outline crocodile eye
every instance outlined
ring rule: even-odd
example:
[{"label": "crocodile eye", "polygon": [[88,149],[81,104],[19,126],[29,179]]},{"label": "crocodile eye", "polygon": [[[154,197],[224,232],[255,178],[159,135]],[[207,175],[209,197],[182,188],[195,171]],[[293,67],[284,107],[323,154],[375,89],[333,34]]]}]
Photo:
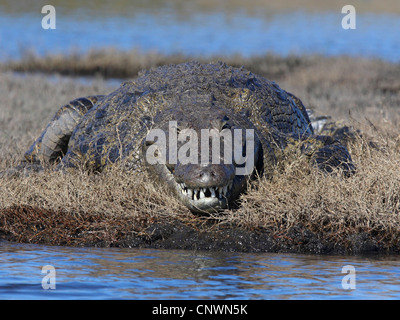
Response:
[{"label": "crocodile eye", "polygon": [[222,126],[221,131],[225,129],[231,129],[231,125],[229,123],[229,117],[225,115],[222,119],[221,122],[222,122]]},{"label": "crocodile eye", "polygon": [[166,163],[166,166],[168,170],[172,173],[174,173],[175,169],[175,165],[173,164]]},{"label": "crocodile eye", "polygon": [[229,129],[231,129],[231,125],[229,123],[225,122],[222,127],[221,130],[221,131],[225,129],[231,130]]},{"label": "crocodile eye", "polygon": [[151,117],[147,116],[145,116],[140,119],[141,124],[147,126],[151,126],[153,121]]}]

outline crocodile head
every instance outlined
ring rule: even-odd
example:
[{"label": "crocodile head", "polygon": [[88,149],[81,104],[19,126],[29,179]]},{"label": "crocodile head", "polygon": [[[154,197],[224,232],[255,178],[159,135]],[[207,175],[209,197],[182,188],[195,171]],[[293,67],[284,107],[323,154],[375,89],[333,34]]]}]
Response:
[{"label": "crocodile head", "polygon": [[263,166],[262,147],[253,126],[244,113],[234,113],[226,108],[216,106],[214,102],[205,105],[198,101],[181,105],[174,105],[161,111],[153,120],[152,128],[143,141],[143,154],[148,171],[154,179],[173,191],[177,198],[193,212],[213,212],[234,206],[240,194],[245,191],[248,181],[257,171],[261,171]]}]

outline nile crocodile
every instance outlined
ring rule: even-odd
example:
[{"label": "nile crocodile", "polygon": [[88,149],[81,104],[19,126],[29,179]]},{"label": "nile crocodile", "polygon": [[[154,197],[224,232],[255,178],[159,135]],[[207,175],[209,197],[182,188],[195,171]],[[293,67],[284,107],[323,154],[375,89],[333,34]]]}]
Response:
[{"label": "nile crocodile", "polygon": [[78,167],[98,173],[117,161],[126,169],[141,171],[145,168],[157,183],[161,183],[192,211],[208,212],[231,207],[245,189],[249,180],[262,174],[272,176],[276,165],[285,160],[285,150],[294,147],[310,159],[310,163],[329,173],[337,167],[347,175],[354,170],[351,157],[346,148],[333,138],[315,134],[305,107],[298,98],[282,89],[275,83],[241,68],[230,67],[223,63],[209,64],[191,63],[168,65],[141,72],[135,80],[123,82],[118,89],[106,96],[91,96],[74,100],[60,108],[38,139],[30,147],[20,168],[28,166],[42,168],[44,164],[54,164],[56,168],[68,171]]}]

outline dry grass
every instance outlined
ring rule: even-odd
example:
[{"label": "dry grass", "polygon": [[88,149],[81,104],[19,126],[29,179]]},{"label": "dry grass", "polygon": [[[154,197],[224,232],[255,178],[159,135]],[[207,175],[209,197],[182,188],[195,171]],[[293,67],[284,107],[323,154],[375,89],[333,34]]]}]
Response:
[{"label": "dry grass", "polygon": [[[268,250],[280,251],[356,253],[373,251],[398,252],[400,236],[400,172],[399,117],[396,109],[400,104],[400,81],[397,76],[400,66],[374,61],[347,58],[291,57],[286,59],[269,56],[245,60],[230,58],[256,72],[278,81],[281,86],[299,96],[307,106],[312,106],[320,113],[330,115],[335,118],[344,118],[364,133],[350,145],[352,157],[357,165],[357,174],[346,179],[338,175],[327,175],[312,169],[301,158],[289,164],[270,181],[261,178],[250,186],[251,191],[242,197],[242,205],[238,210],[225,212],[221,215],[209,218],[195,217],[160,188],[151,184],[146,175],[124,172],[116,168],[102,174],[89,176],[84,173],[65,175],[55,172],[18,178],[5,178],[0,181],[0,234],[7,238],[19,241],[74,245],[97,245],[144,246],[254,251]],[[15,76],[7,70],[0,73],[0,155],[0,171],[15,164],[29,145],[36,137],[58,106],[77,96],[109,92],[114,89],[99,79],[85,85],[74,80],[56,79],[49,80],[40,75]],[[156,61],[138,60],[137,65],[152,65],[161,62],[176,62],[183,57],[163,58]],[[71,64],[76,63],[76,59],[71,59]]]},{"label": "dry grass", "polygon": [[357,165],[357,174],[349,178],[345,178],[340,175],[327,175],[314,169],[310,170],[305,160],[298,160],[287,166],[284,174],[277,174],[272,181],[263,179],[253,185],[251,191],[243,197],[246,205],[242,206],[235,214],[229,217],[230,222],[240,224],[247,228],[261,228],[269,230],[278,235],[285,235],[293,228],[299,225],[327,241],[339,246],[345,246],[349,249],[356,244],[350,242],[355,235],[372,236],[383,245],[397,245],[399,240],[400,212],[400,176],[399,172],[400,156],[397,140],[387,136],[385,132],[375,137],[382,149],[377,149],[369,144],[369,139],[359,137],[351,146],[351,152],[354,160]]},{"label": "dry grass", "polygon": [[201,57],[190,57],[183,55],[165,55],[154,52],[141,53],[140,50],[120,51],[113,49],[104,49],[100,50],[90,50],[87,54],[75,53],[67,55],[54,54],[46,57],[39,56],[33,52],[26,52],[21,60],[12,60],[1,66],[2,70],[11,70],[19,72],[30,72],[55,73],[72,76],[97,76],[107,78],[129,78],[136,77],[138,71],[156,66],[173,63],[180,63],[195,59],[201,62],[207,63],[211,60],[217,60],[221,59],[230,65],[239,67],[243,65],[250,69],[256,69],[258,73],[269,77],[274,76],[279,76],[291,71],[296,67],[309,64],[312,59],[300,58],[293,56],[283,59],[273,55],[265,55],[249,59],[245,59],[238,55],[230,57],[215,57],[210,59]]},{"label": "dry grass", "polygon": [[26,52],[21,60],[10,61],[2,68],[22,72],[30,72],[38,71],[46,73],[57,73],[65,75],[83,75],[120,78],[124,78],[135,77],[140,70],[168,63],[179,63],[188,59],[182,55],[167,56],[159,54],[155,52],[151,53],[143,54],[138,50],[134,50],[125,52],[114,49],[107,49],[105,50],[90,50],[87,54],[73,53],[68,56],[60,55],[55,54],[44,58],[39,56],[32,52]]}]

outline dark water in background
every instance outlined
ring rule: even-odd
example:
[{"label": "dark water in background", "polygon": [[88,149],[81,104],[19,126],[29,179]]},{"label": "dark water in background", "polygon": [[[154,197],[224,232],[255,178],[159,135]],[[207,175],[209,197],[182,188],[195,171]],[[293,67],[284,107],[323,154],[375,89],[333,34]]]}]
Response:
[{"label": "dark water in background", "polygon": [[[0,299],[198,299],[400,299],[400,257],[341,257],[283,254],[253,254],[129,249],[64,248],[0,242]],[[390,61],[400,61],[400,16],[395,14],[357,14],[357,30],[342,30],[340,11],[312,13],[300,10],[270,14],[233,10],[228,13],[220,10],[184,13],[165,7],[159,8],[151,1],[152,7],[130,8],[126,11],[100,13],[91,9],[79,10],[75,8],[67,10],[57,5],[56,30],[42,30],[40,6],[26,9],[23,5],[13,11],[0,0],[0,59],[20,58],[25,51],[33,51],[39,54],[81,52],[96,48],[113,47],[124,50],[137,48],[144,52],[154,50],[164,54],[183,53],[196,56],[240,54],[244,56],[259,55],[271,52],[283,55],[315,53],[329,55],[348,55],[381,58]],[[56,270],[56,290],[43,290],[41,267],[51,264]],[[342,286],[342,267],[352,265],[356,273],[356,289],[346,290]]]},{"label": "dark water in background", "polygon": [[[0,241],[0,299],[400,299],[400,257],[388,257],[374,258],[279,254],[257,254],[135,249],[70,248],[33,245],[15,244]],[[55,289],[42,289],[42,280],[45,274],[41,272],[44,265],[52,265],[55,270]],[[342,267],[352,265],[355,271],[355,289],[344,289],[341,281],[349,273],[342,273]]]},{"label": "dark water in background", "polygon": [[80,9],[68,11],[61,6],[56,6],[56,30],[44,30],[41,26],[42,19],[45,15],[40,13],[41,5],[28,12],[6,12],[0,1],[0,59],[19,58],[23,52],[32,51],[39,54],[58,53],[85,52],[93,48],[114,47],[121,50],[137,48],[144,52],[155,51],[168,54],[181,53],[197,56],[224,55],[240,54],[244,56],[260,55],[270,52],[282,55],[316,53],[326,55],[347,55],[380,58],[391,61],[400,61],[400,15],[387,13],[381,14],[370,13],[356,14],[356,30],[343,30],[341,23],[343,16],[339,7],[337,12],[310,12],[301,10],[270,13],[264,11],[249,13],[239,9],[226,12],[218,10],[214,11],[184,13],[165,7],[137,8],[130,6],[126,12],[111,13]]}]

